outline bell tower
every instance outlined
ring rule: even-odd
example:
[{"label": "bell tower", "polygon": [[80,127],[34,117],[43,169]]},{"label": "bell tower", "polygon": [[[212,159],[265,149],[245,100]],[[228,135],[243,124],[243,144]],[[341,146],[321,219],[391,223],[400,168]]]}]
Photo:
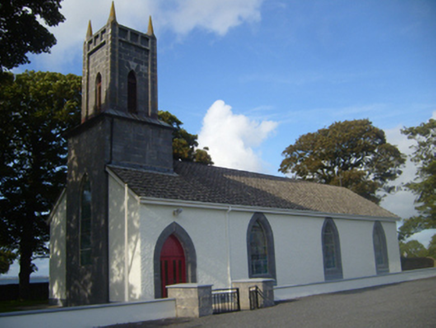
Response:
[{"label": "bell tower", "polygon": [[109,220],[109,179],[106,169],[111,166],[151,171],[173,175],[172,136],[173,127],[158,120],[157,81],[157,45],[150,17],[147,34],[118,24],[113,2],[106,25],[94,34],[89,23],[83,50],[82,105],[80,125],[67,133],[68,143],[68,166],[66,196],[67,200],[66,253],[67,253],[66,274],[67,305],[77,305],[103,303],[109,302],[109,258],[108,254],[109,242],[108,238]]},{"label": "bell tower", "polygon": [[156,119],[158,110],[157,89],[157,44],[153,29],[151,17],[149,19],[148,33],[142,33],[121,25],[117,23],[114,4],[112,3],[110,14],[106,25],[95,33],[93,33],[90,21],[83,48],[82,100],[82,122],[87,120],[102,112],[107,111],[111,112],[115,111],[145,117]]}]

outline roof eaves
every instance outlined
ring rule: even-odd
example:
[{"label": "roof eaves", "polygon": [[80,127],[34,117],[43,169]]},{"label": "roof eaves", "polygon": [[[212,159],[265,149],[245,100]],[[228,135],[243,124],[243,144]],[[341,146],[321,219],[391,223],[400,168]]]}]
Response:
[{"label": "roof eaves", "polygon": [[374,221],[382,221],[395,222],[401,220],[401,218],[397,217],[368,216],[348,214],[321,212],[317,211],[267,207],[263,207],[243,205],[237,205],[222,203],[216,203],[204,202],[185,200],[164,198],[146,197],[139,197],[141,204],[157,205],[168,206],[219,210],[246,212],[252,213],[257,212],[272,214],[303,216],[317,218],[327,218],[325,217],[349,220]]}]

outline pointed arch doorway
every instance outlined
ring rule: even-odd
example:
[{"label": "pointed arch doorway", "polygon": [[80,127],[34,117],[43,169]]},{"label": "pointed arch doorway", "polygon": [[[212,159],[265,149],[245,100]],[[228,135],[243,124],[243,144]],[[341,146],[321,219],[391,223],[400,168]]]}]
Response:
[{"label": "pointed arch doorway", "polygon": [[160,257],[161,277],[161,293],[162,297],[167,297],[167,293],[166,286],[186,282],[186,263],[185,254],[182,246],[177,237],[172,234],[167,239],[164,244],[162,248]]},{"label": "pointed arch doorway", "polygon": [[195,247],[189,235],[178,223],[173,222],[164,229],[157,240],[154,252],[154,278],[155,298],[161,298],[167,296],[166,286],[171,284],[184,282],[193,283],[197,283],[196,273],[197,261]]}]

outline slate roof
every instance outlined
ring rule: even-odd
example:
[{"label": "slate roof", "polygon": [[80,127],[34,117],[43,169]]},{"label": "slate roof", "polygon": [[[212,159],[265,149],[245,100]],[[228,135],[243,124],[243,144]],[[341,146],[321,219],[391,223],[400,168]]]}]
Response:
[{"label": "slate roof", "polygon": [[219,204],[252,206],[270,208],[304,210],[309,211],[379,217],[397,218],[397,216],[345,188],[320,184],[304,181],[255,173],[187,162],[174,161],[174,175],[136,169],[107,166],[111,170],[139,196],[144,197],[213,203]]}]

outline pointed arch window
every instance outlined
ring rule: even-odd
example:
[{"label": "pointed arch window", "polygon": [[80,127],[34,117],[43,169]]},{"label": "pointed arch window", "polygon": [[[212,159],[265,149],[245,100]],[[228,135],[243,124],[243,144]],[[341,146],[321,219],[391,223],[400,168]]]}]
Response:
[{"label": "pointed arch window", "polygon": [[95,103],[96,111],[98,114],[101,110],[102,100],[101,102],[102,94],[102,80],[101,75],[102,74],[98,73],[96,78],[95,89]]},{"label": "pointed arch window", "polygon": [[129,113],[137,113],[137,83],[136,76],[133,70],[131,71],[130,71],[128,75],[127,92],[128,109]]},{"label": "pointed arch window", "polygon": [[343,279],[343,277],[341,256],[339,234],[336,226],[333,220],[328,217],[324,222],[322,233],[323,260],[324,264],[324,270],[325,280]]},{"label": "pointed arch window", "polygon": [[250,222],[247,231],[247,242],[248,260],[249,278],[256,278],[260,277],[276,279],[275,264],[274,239],[271,227],[265,216],[261,213],[255,213]]},{"label": "pointed arch window", "polygon": [[82,180],[81,188],[80,221],[80,225],[79,229],[80,233],[80,261],[81,265],[86,265],[91,264],[91,220],[92,222],[91,205],[92,198],[91,193],[91,187],[90,182],[87,175],[85,175]]},{"label": "pointed arch window", "polygon": [[389,272],[389,263],[388,259],[387,250],[386,239],[383,227],[379,221],[375,221],[373,229],[373,239],[374,251],[376,270],[377,274],[380,274]]}]

